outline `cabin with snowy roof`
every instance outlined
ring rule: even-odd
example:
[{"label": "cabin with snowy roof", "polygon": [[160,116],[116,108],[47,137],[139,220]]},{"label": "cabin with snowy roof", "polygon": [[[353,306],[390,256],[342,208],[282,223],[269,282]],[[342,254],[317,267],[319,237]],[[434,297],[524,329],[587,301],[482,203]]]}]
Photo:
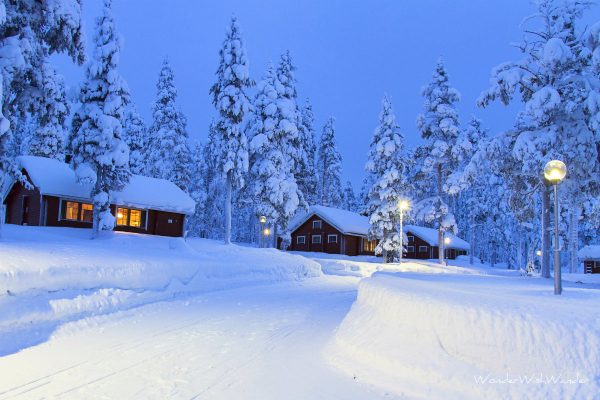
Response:
[{"label": "cabin with snowy roof", "polygon": [[[17,161],[21,170],[34,188],[28,189],[18,181],[11,181],[3,188],[2,199],[6,209],[5,221],[10,224],[65,227],[92,228],[93,206],[90,195],[93,186],[79,183],[75,171],[67,164],[54,159],[32,156],[19,156]],[[185,217],[195,212],[195,202],[183,191],[170,181],[136,175],[132,175],[128,184],[120,191],[111,193],[112,202],[111,211],[116,218],[115,230],[176,237],[184,236]]]},{"label": "cabin with snowy roof", "polygon": [[578,253],[578,258],[583,262],[584,268],[584,273],[588,274],[600,274],[600,245],[587,245],[580,249]]},{"label": "cabin with snowy roof", "polygon": [[[343,254],[351,256],[362,255],[373,255],[377,242],[368,237],[369,225],[368,218],[354,212],[323,206],[318,205],[310,207],[308,212],[290,222],[291,242],[288,249],[294,251],[321,252],[333,254]],[[437,258],[439,250],[437,234],[437,230],[413,225],[406,225],[403,230],[409,241],[404,254],[404,258],[425,259]],[[470,247],[469,243],[450,233],[446,233],[445,238],[449,240],[445,250],[447,258],[454,259],[458,256],[467,254]]]}]

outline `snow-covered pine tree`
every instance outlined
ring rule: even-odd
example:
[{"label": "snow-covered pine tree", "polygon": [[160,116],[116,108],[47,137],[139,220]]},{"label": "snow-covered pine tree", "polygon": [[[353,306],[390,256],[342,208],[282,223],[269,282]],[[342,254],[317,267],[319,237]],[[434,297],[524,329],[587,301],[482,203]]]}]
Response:
[{"label": "snow-covered pine tree", "polygon": [[359,205],[351,182],[347,181],[343,191],[342,208],[354,212],[359,212]]},{"label": "snow-covered pine tree", "polygon": [[178,108],[176,103],[177,97],[177,92],[174,82],[174,76],[173,71],[167,59],[164,59],[157,83],[157,98],[152,108],[153,121],[148,134],[150,142],[148,158],[150,163],[148,172],[155,177],[170,180],[187,193],[190,189],[191,180],[190,171],[190,165],[191,161],[188,141],[187,120]]},{"label": "snow-covered pine tree", "polygon": [[38,112],[36,116],[37,120],[37,128],[29,144],[29,153],[33,155],[54,158],[60,160],[64,160],[65,145],[65,140],[67,136],[67,131],[66,120],[70,113],[69,104],[66,94],[64,83],[62,77],[58,74],[51,64],[44,62],[41,69],[41,80],[38,95],[39,99],[37,108]]},{"label": "snow-covered pine tree", "polygon": [[319,200],[321,205],[333,207],[341,207],[342,203],[342,185],[341,181],[342,165],[342,158],[337,148],[335,136],[334,118],[330,117],[327,121],[323,129],[319,143],[318,154],[316,169],[319,181]]},{"label": "snow-covered pine tree", "polygon": [[[518,176],[527,178],[529,188],[543,187],[543,168],[546,162],[552,159],[561,159],[568,167],[568,175],[559,190],[570,205],[571,217],[570,253],[571,269],[576,269],[576,254],[578,239],[578,222],[582,207],[589,198],[597,198],[600,194],[600,111],[600,86],[597,81],[600,68],[600,23],[596,24],[584,34],[578,23],[591,2],[582,1],[552,0],[541,0],[536,2],[537,12],[524,28],[526,39],[518,46],[523,56],[520,61],[500,64],[492,72],[492,86],[480,96],[478,103],[482,108],[497,100],[506,105],[517,99],[524,103],[524,108],[517,116],[514,131],[505,133],[503,139],[519,169]],[[549,240],[543,240],[544,245],[542,250],[544,257],[550,253]]]},{"label": "snow-covered pine tree", "polygon": [[224,239],[224,234],[223,224],[224,216],[224,190],[225,184],[223,175],[220,168],[219,151],[221,148],[220,140],[221,136],[217,129],[215,121],[211,121],[208,132],[208,139],[203,151],[203,170],[204,184],[207,194],[204,210],[202,230],[202,236],[214,239]]},{"label": "snow-covered pine tree", "polygon": [[129,150],[122,136],[122,123],[129,93],[126,84],[117,71],[121,44],[121,40],[115,28],[111,0],[105,0],[102,15],[96,21],[95,45],[93,55],[86,69],[86,76],[80,91],[80,106],[73,119],[71,146],[73,153],[73,161],[80,181],[93,183],[92,197],[93,205],[93,236],[96,237],[101,230],[110,230],[114,229],[115,217],[110,213],[111,191],[122,189],[129,179]]},{"label": "snow-covered pine tree", "polygon": [[444,264],[444,232],[451,230],[456,233],[456,225],[455,218],[446,201],[447,195],[443,190],[444,184],[448,176],[457,165],[455,146],[460,130],[457,110],[455,104],[460,100],[460,93],[449,85],[448,76],[441,58],[437,64],[433,77],[433,81],[422,89],[422,94],[425,98],[424,107],[424,113],[417,118],[417,127],[426,143],[417,151],[422,155],[420,169],[420,173],[427,176],[437,184],[430,196],[421,200],[415,205],[416,217],[429,223],[434,223],[438,231],[439,253],[439,262]]},{"label": "snow-covered pine tree", "polygon": [[269,65],[265,76],[258,86],[258,92],[255,98],[252,117],[249,127],[250,147],[250,195],[256,199],[256,218],[261,215],[266,216],[271,226],[281,228],[285,234],[288,222],[294,215],[299,206],[303,205],[304,199],[296,183],[293,171],[294,160],[289,153],[293,141],[297,138],[298,132],[295,125],[289,120],[291,103],[285,92],[279,90],[282,86],[278,81],[278,76],[272,65]]},{"label": "snow-covered pine tree", "polygon": [[391,261],[392,254],[400,252],[403,245],[397,227],[399,220],[398,204],[401,199],[406,198],[410,190],[410,185],[406,175],[406,160],[403,153],[404,149],[403,136],[396,122],[390,98],[385,96],[382,102],[382,110],[379,116],[379,123],[374,132],[365,169],[373,178],[373,183],[368,195],[367,212],[370,224],[369,235],[380,240],[375,250],[376,254],[383,254],[385,263]]},{"label": "snow-covered pine tree", "polygon": [[124,131],[124,138],[130,150],[129,162],[130,170],[133,174],[142,175],[147,175],[148,137],[146,125],[144,121],[139,114],[136,108],[133,104],[130,104],[126,111],[123,127]]},{"label": "snow-covered pine tree", "polygon": [[248,169],[248,145],[246,136],[240,126],[245,116],[251,109],[251,104],[245,92],[254,84],[249,76],[249,65],[248,61],[236,18],[233,17],[219,53],[220,59],[219,66],[217,70],[217,82],[211,87],[210,92],[213,97],[213,103],[219,113],[219,119],[216,125],[216,129],[220,134],[218,159],[220,172],[224,175],[226,191],[225,198],[225,243],[229,244],[231,240],[231,214],[232,194],[233,190],[244,186],[244,176]]},{"label": "snow-covered pine tree", "polygon": [[188,228],[190,235],[200,237],[206,237],[204,230],[205,229],[204,224],[205,208],[208,198],[207,194],[206,175],[207,171],[204,157],[205,153],[205,147],[199,142],[195,142],[192,147],[191,154],[191,158],[192,162],[191,166],[191,170],[193,178],[190,190],[190,195],[196,203],[196,209],[188,224]]},{"label": "snow-covered pine tree", "polygon": [[[81,20],[81,0],[70,0],[67,7],[63,2],[33,1],[2,1],[0,9],[0,77],[2,81],[2,91],[0,98],[1,110],[0,127],[0,188],[6,178],[24,179],[14,162],[11,152],[12,134],[10,127],[19,118],[23,119],[23,114],[31,112],[34,108],[36,99],[30,95],[40,81],[41,64],[50,54],[67,53],[78,65],[84,61],[83,45],[84,41]],[[3,204],[0,204],[0,215],[4,216]]]},{"label": "snow-covered pine tree", "polygon": [[316,138],[314,126],[314,116],[310,100],[306,99],[304,106],[301,107],[298,125],[299,135],[305,156],[303,163],[297,168],[303,172],[295,174],[297,183],[307,202],[309,205],[317,204],[318,200],[317,194],[318,190],[318,180],[316,172]]}]

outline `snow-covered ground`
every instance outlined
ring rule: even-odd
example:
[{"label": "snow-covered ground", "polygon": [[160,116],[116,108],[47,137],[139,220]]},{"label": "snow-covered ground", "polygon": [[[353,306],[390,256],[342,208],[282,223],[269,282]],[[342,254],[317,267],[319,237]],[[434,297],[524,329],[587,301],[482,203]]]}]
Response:
[{"label": "snow-covered ground", "polygon": [[[0,399],[79,398],[234,399],[346,399],[593,398],[600,390],[600,280],[594,275],[564,274],[564,296],[553,296],[551,280],[521,276],[521,272],[470,264],[464,257],[443,267],[432,261],[406,260],[402,265],[382,264],[378,258],[304,253],[293,254],[197,239],[184,240],[113,232],[97,240],[90,240],[88,230],[6,226],[0,249]],[[513,379],[577,380],[573,383],[513,383]]]},{"label": "snow-covered ground", "polygon": [[78,229],[39,227],[26,227],[6,225],[0,247],[0,356],[43,341],[62,323],[87,316],[106,313],[167,299],[183,292],[195,293],[243,286],[300,280],[321,275],[320,265],[307,259],[269,249],[260,249],[237,246],[226,246],[219,242],[209,240],[172,238],[116,232],[109,233],[98,239],[90,240],[90,230]]}]

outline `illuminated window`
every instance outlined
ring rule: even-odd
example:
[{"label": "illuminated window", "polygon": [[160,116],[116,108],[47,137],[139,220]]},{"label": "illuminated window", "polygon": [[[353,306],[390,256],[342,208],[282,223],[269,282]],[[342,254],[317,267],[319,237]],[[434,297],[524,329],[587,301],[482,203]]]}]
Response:
[{"label": "illuminated window", "polygon": [[81,206],[82,212],[81,219],[83,222],[87,222],[92,223],[93,221],[93,205],[88,203],[82,203]]},{"label": "illuminated window", "polygon": [[117,210],[117,226],[128,226],[137,228],[141,228],[145,222],[145,211],[141,210],[118,207]]},{"label": "illuminated window", "polygon": [[375,250],[376,244],[376,240],[371,240],[363,239],[363,251],[366,252],[374,252]]},{"label": "illuminated window", "polygon": [[65,205],[65,219],[70,220],[76,221],[79,220],[79,202],[74,202],[68,201],[64,203]]},{"label": "illuminated window", "polygon": [[117,225],[123,226],[127,226],[128,224],[129,213],[129,209],[125,208],[118,208],[117,211]]},{"label": "illuminated window", "polygon": [[297,236],[297,244],[300,245],[304,245],[306,242],[306,237],[304,236]]},{"label": "illuminated window", "polygon": [[129,226],[136,227],[141,227],[141,220],[142,212],[139,210],[132,210],[134,209],[130,210],[130,215]]}]

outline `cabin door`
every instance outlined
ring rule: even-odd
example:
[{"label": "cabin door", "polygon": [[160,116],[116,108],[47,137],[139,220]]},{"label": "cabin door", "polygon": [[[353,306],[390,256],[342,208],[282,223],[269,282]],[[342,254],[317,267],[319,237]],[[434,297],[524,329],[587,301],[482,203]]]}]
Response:
[{"label": "cabin door", "polygon": [[21,221],[21,225],[26,225],[28,224],[29,214],[30,201],[31,197],[29,196],[24,196],[23,198],[22,213]]}]

